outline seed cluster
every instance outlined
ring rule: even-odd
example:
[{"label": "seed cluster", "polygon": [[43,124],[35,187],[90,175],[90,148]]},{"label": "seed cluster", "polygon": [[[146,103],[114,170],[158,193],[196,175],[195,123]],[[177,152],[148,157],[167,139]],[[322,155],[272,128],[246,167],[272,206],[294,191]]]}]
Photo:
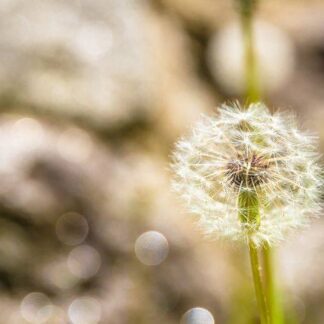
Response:
[{"label": "seed cluster", "polygon": [[255,189],[267,181],[268,176],[267,171],[270,166],[270,162],[265,158],[261,156],[257,156],[255,153],[250,156],[245,157],[239,156],[234,160],[230,161],[227,166],[226,176],[229,184],[232,185],[238,189],[243,188],[251,189]]},{"label": "seed cluster", "polygon": [[253,238],[256,244],[275,243],[284,239],[288,233],[308,224],[312,216],[319,214],[322,179],[322,169],[318,162],[319,156],[316,150],[317,138],[297,129],[295,117],[291,114],[277,112],[273,115],[263,103],[257,103],[243,109],[236,104],[219,107],[219,114],[214,117],[203,117],[193,130],[190,136],[179,141],[174,152],[172,168],[174,172],[173,188],[183,199],[191,212],[199,216],[199,223],[208,235],[221,237],[237,241],[247,241],[247,233],[241,223],[239,215],[242,211],[239,199],[254,194],[258,204],[258,226],[253,233]]}]

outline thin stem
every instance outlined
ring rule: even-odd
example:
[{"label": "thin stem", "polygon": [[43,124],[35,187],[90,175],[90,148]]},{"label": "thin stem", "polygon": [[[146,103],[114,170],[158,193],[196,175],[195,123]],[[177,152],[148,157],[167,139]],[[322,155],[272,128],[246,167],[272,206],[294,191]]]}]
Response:
[{"label": "thin stem", "polygon": [[256,192],[252,190],[247,190],[243,189],[239,191],[238,200],[238,215],[242,225],[246,231],[248,237],[248,241],[253,279],[257,302],[259,307],[261,320],[261,324],[270,324],[269,317],[269,312],[268,307],[266,303],[266,297],[263,286],[261,276],[261,266],[259,261],[258,250],[253,241],[251,237],[256,230],[258,230],[260,223],[259,200]]},{"label": "thin stem", "polygon": [[257,248],[251,239],[249,241],[249,247],[250,259],[253,277],[253,279],[257,301],[260,312],[261,324],[270,324],[269,311],[266,301],[266,297],[262,283],[261,276],[261,266],[259,261],[258,250]]},{"label": "thin stem", "polygon": [[271,322],[273,324],[284,324],[283,312],[280,301],[280,294],[277,287],[276,282],[274,269],[273,262],[274,257],[273,255],[273,251],[269,245],[270,244],[266,244],[263,248],[264,273],[264,277],[266,290],[266,294],[269,306]]},{"label": "thin stem", "polygon": [[245,61],[245,77],[246,93],[246,97],[249,102],[255,102],[260,101],[261,97],[261,92],[258,71],[258,67],[257,58],[255,53],[255,49],[253,27],[253,18],[255,10],[257,0],[240,0],[240,4],[241,8],[240,12],[241,14],[241,23],[242,27]]},{"label": "thin stem", "polygon": [[[282,312],[278,298],[278,293],[275,284],[272,261],[272,252],[270,246],[266,245],[262,250],[263,254],[264,266],[265,291],[264,289],[261,277],[261,270],[257,248],[251,240],[249,240],[249,247],[252,271],[256,295],[261,315],[261,324],[283,324],[283,319]],[[261,92],[260,79],[258,68],[258,64],[255,49],[253,26],[253,20],[256,7],[258,0],[238,0],[240,8],[241,25],[243,40],[245,60],[245,77],[246,97],[247,103],[251,103],[260,101],[262,96]],[[258,203],[254,203],[251,199],[247,200],[245,196],[243,196],[245,203],[239,202],[241,209],[239,215],[242,223],[250,226],[252,230],[257,228],[260,224],[260,216],[258,210],[259,208]],[[249,205],[252,201],[252,206],[248,207],[243,205]]]}]

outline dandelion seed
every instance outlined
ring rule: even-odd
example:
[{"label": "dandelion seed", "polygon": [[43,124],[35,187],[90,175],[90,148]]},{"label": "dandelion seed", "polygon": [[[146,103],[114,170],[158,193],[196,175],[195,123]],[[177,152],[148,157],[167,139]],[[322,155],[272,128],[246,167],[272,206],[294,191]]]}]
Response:
[{"label": "dandelion seed", "polygon": [[208,235],[239,241],[246,241],[248,236],[257,246],[265,243],[274,244],[284,239],[288,233],[307,224],[312,216],[316,216],[320,208],[319,203],[321,180],[321,172],[316,151],[316,138],[297,129],[294,116],[277,112],[272,115],[263,103],[254,103],[244,110],[237,104],[229,106],[224,105],[220,108],[218,117],[203,117],[194,129],[189,137],[179,141],[174,152],[172,168],[175,174],[173,186],[187,204],[190,211],[199,216],[199,223]]}]

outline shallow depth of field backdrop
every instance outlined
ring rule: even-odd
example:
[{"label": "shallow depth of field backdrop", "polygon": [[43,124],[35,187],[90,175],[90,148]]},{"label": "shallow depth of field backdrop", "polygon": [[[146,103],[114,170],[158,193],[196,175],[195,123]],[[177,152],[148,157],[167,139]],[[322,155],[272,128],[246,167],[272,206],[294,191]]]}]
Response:
[{"label": "shallow depth of field backdrop", "polygon": [[[174,143],[197,119],[201,113],[212,113],[220,102],[242,96],[242,77],[240,38],[235,25],[238,19],[231,0],[0,0],[0,316],[0,324],[47,323],[106,324],[196,324],[186,312],[195,306],[208,310],[216,323],[243,324],[257,323],[249,268],[245,249],[205,239],[170,191],[169,155]],[[269,106],[294,110],[302,126],[320,134],[322,153],[324,144],[324,2],[319,0],[263,0],[260,5],[255,33],[260,62],[264,95]],[[324,324],[324,219],[317,219],[309,229],[293,237],[277,251],[280,277],[288,323]],[[200,310],[200,314],[207,316],[204,323],[212,324],[209,314]]]}]

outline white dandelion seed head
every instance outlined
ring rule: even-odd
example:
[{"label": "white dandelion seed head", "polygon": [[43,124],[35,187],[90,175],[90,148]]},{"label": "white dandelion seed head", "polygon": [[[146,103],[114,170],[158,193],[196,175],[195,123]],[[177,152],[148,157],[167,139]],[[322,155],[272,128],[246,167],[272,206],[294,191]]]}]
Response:
[{"label": "white dandelion seed head", "polygon": [[173,186],[184,200],[191,213],[199,215],[199,224],[208,235],[239,241],[247,241],[247,233],[238,216],[238,193],[243,191],[256,193],[259,201],[260,224],[253,232],[252,237],[257,246],[265,243],[274,244],[284,239],[290,231],[306,226],[311,218],[319,213],[320,187],[322,183],[321,169],[318,163],[319,156],[316,152],[317,138],[297,129],[295,117],[291,114],[277,113],[272,114],[263,103],[255,103],[243,110],[238,104],[220,106],[218,117],[203,117],[193,130],[190,136],[179,141],[174,151],[172,168],[175,174]]}]

